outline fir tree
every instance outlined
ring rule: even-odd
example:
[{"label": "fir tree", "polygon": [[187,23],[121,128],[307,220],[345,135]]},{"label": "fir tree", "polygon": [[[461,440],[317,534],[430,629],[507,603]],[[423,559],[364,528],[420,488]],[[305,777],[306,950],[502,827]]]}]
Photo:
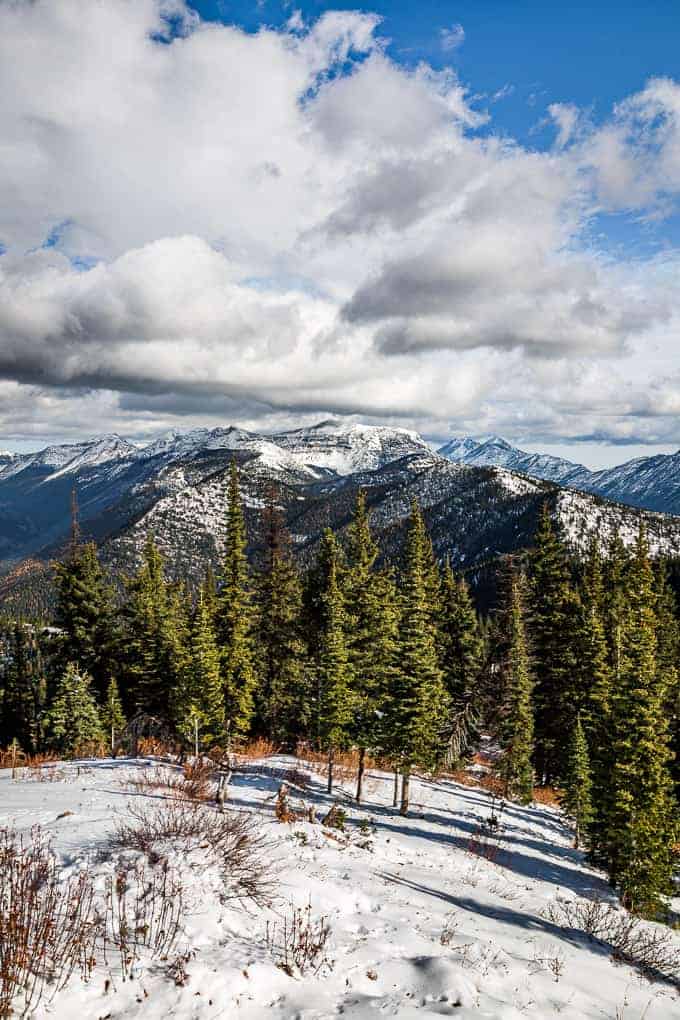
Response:
[{"label": "fir tree", "polygon": [[0,746],[8,746],[14,739],[25,752],[34,753],[40,749],[43,741],[42,718],[46,699],[47,687],[40,644],[34,627],[17,620],[6,638],[7,647],[0,705]]},{"label": "fir tree", "polygon": [[75,664],[69,664],[57,682],[54,695],[45,718],[45,727],[47,746],[61,755],[75,755],[89,752],[93,745],[99,745],[105,740],[95,698],[91,690],[91,678],[79,671]]},{"label": "fir tree", "polygon": [[565,548],[553,528],[548,503],[543,506],[530,565],[531,586],[528,599],[529,629],[536,681],[534,693],[535,721],[535,747],[534,758],[538,777],[542,782],[550,783],[559,777],[564,767],[564,732],[570,732],[581,692],[573,687],[578,676],[577,635],[574,630],[578,617],[578,601],[571,587]]},{"label": "fir tree", "polygon": [[322,595],[322,607],[323,613],[318,656],[319,698],[319,734],[322,745],[328,752],[328,794],[333,792],[333,769],[335,752],[347,744],[349,726],[353,711],[352,698],[352,676],[346,637],[346,620],[344,598],[338,579],[338,560],[337,543],[331,531],[324,533],[324,545],[329,554],[327,583]]},{"label": "fir tree", "polygon": [[256,678],[254,664],[253,634],[254,624],[246,549],[247,545],[245,522],[239,489],[237,465],[232,461],[228,486],[226,549],[221,578],[216,621],[217,636],[221,657],[221,673],[224,696],[225,722],[228,746],[233,738],[245,735],[249,729],[254,709],[254,694]]},{"label": "fir tree", "polygon": [[459,749],[470,741],[479,711],[479,682],[483,661],[484,647],[475,610],[465,581],[455,576],[448,559],[442,572],[441,591],[441,606],[438,631],[439,659],[445,686],[451,699],[453,728],[452,732],[450,753],[458,758]]},{"label": "fir tree", "polygon": [[265,557],[258,587],[257,644],[259,684],[259,717],[269,739],[289,749],[294,749],[296,740],[307,736],[313,708],[310,687],[310,671],[301,630],[302,606],[302,587],[290,553],[290,543],[280,509],[276,504],[274,494],[270,492],[265,509]]},{"label": "fir tree", "polygon": [[588,828],[592,820],[593,812],[591,797],[592,787],[589,756],[587,743],[579,714],[573,729],[563,787],[562,806],[568,818],[573,822],[575,830],[574,846],[577,850],[580,846],[583,834]]},{"label": "fir tree", "polygon": [[680,793],[680,625],[678,619],[678,607],[675,594],[670,584],[668,566],[666,562],[660,562],[656,570],[655,589],[656,602],[655,609],[657,650],[656,654],[657,670],[664,679],[666,690],[664,701],[664,710],[669,726],[671,756],[669,766],[674,783],[676,799]]},{"label": "fir tree", "polygon": [[367,749],[376,749],[384,740],[384,708],[396,674],[398,653],[398,613],[396,588],[388,572],[375,570],[378,548],[371,535],[365,493],[359,491],[348,541],[347,604],[349,608],[349,650],[355,689],[353,714],[352,737],[359,750],[356,801],[361,801]]},{"label": "fir tree", "polygon": [[505,783],[506,797],[528,805],[533,798],[533,770],[532,763],[533,741],[532,682],[525,624],[524,591],[523,577],[515,575],[511,579],[504,613],[507,647],[507,655],[502,665],[503,709],[500,735],[504,748],[500,766],[501,775]]},{"label": "fir tree", "polygon": [[117,738],[125,728],[126,723],[117,683],[115,679],[111,678],[107,688],[105,701],[99,712],[101,723],[104,730],[110,737],[110,744],[112,755],[115,750]]},{"label": "fir tree", "polygon": [[670,890],[672,867],[672,846],[678,834],[668,766],[670,757],[668,729],[664,711],[668,677],[658,668],[654,590],[645,532],[641,526],[628,579],[625,614],[622,619],[618,686],[614,688],[612,700],[612,737],[613,763],[608,786],[605,833],[607,866],[612,883],[619,888],[624,905],[640,913],[654,913],[660,905],[662,896]]},{"label": "fir tree", "polygon": [[103,702],[108,680],[115,657],[115,649],[118,639],[113,593],[99,562],[95,543],[79,544],[76,531],[69,547],[67,556],[55,566],[57,603],[55,613],[55,623],[62,631],[59,640],[57,662],[63,669],[68,662],[75,662],[84,671],[93,677],[95,691]]},{"label": "fir tree", "polygon": [[434,767],[442,751],[443,737],[448,716],[448,699],[437,657],[436,630],[429,598],[430,592],[431,545],[418,504],[414,500],[409,523],[405,554],[405,566],[402,578],[399,667],[392,689],[389,709],[392,734],[403,776],[402,783],[401,814],[408,813],[410,774],[415,765]]},{"label": "fir tree", "polygon": [[193,615],[189,636],[188,649],[172,698],[172,713],[176,728],[185,740],[191,743],[197,755],[200,740],[210,743],[219,738],[224,730],[224,708],[223,691],[220,672],[220,658],[208,605],[201,593]]}]

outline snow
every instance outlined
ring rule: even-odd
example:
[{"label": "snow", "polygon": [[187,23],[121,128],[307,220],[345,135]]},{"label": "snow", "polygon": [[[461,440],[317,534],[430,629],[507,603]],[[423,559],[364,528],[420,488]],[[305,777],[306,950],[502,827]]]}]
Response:
[{"label": "snow", "polygon": [[[592,894],[612,898],[601,876],[585,866],[554,810],[543,806],[504,808],[498,854],[493,861],[475,852],[476,833],[493,808],[488,793],[444,779],[412,781],[412,814],[404,819],[391,808],[391,776],[370,771],[366,780],[366,803],[359,809],[340,791],[349,818],[345,834],[306,821],[283,825],[274,819],[274,797],[285,770],[305,765],[287,757],[271,757],[235,774],[229,789],[232,809],[254,813],[265,837],[280,896],[271,908],[239,905],[237,901],[221,902],[214,870],[176,854],[170,863],[181,870],[191,895],[181,947],[196,951],[187,964],[188,983],[180,987],[166,976],[167,964],[142,960],[132,981],[122,982],[118,973],[101,965],[87,986],[74,979],[41,1016],[131,1018],[217,1018],[323,1020],[341,1015],[356,1020],[395,1016],[407,1020],[449,1015],[466,1020],[541,1020],[559,1015],[567,1020],[638,1019],[667,1020],[680,1014],[678,992],[666,983],[651,983],[626,965],[613,963],[607,948],[546,918],[546,907],[562,898]],[[0,822],[26,830],[38,822],[50,835],[68,873],[88,868],[99,881],[113,868],[107,843],[116,819],[134,802],[159,803],[129,787],[129,780],[156,766],[151,760],[74,762],[60,767],[53,782],[11,778],[9,771],[0,772]],[[278,967],[265,941],[266,921],[279,922],[292,903],[326,917],[331,930],[327,955],[332,964],[315,975],[290,976]],[[321,776],[312,773],[310,788],[299,796],[323,813],[330,806]]]}]

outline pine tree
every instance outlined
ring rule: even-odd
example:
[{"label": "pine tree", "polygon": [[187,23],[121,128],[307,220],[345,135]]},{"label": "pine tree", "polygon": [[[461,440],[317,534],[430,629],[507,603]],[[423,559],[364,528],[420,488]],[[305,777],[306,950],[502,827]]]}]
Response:
[{"label": "pine tree", "polygon": [[321,744],[328,752],[328,794],[333,792],[333,769],[335,752],[346,745],[353,710],[352,697],[352,676],[346,637],[346,618],[344,598],[338,579],[338,555],[336,539],[328,529],[323,540],[325,548],[329,553],[327,583],[322,595],[322,623],[319,643],[318,662],[319,693],[318,726]]},{"label": "pine tree", "polygon": [[371,534],[365,492],[359,491],[348,541],[347,604],[349,608],[349,651],[354,683],[352,738],[359,750],[356,801],[361,801],[367,749],[378,748],[384,740],[384,707],[396,674],[398,653],[398,613],[396,588],[389,573],[375,570],[378,548]]},{"label": "pine tree", "polygon": [[391,693],[389,711],[392,734],[403,776],[402,781],[401,814],[408,814],[410,775],[415,764],[430,767],[435,765],[443,750],[443,737],[448,716],[448,699],[437,657],[436,630],[429,598],[431,589],[429,584],[431,545],[418,504],[413,501],[405,549],[405,567],[402,577],[399,667]]},{"label": "pine tree", "polygon": [[290,540],[283,521],[282,513],[272,492],[268,497],[264,515],[265,535],[265,557],[258,587],[257,648],[259,683],[258,712],[262,726],[270,740],[289,749],[294,749],[296,740],[307,736],[313,708],[310,687],[310,668],[301,631],[302,613],[302,587],[290,553]]},{"label": "pine tree", "polygon": [[611,882],[619,888],[624,905],[640,913],[653,914],[659,907],[662,896],[670,890],[672,867],[672,847],[678,833],[668,765],[670,757],[668,728],[664,712],[667,678],[658,667],[654,590],[645,532],[641,526],[628,578],[625,613],[621,627],[619,685],[614,688],[612,702],[612,737],[613,763],[608,787],[605,834],[607,867]]},{"label": "pine tree", "polygon": [[213,742],[224,732],[224,708],[223,691],[220,672],[220,656],[215,637],[209,606],[201,593],[194,611],[189,635],[188,650],[171,699],[173,719],[177,730],[186,741],[191,743],[196,754],[200,742]]},{"label": "pine tree", "polygon": [[441,606],[438,630],[439,661],[443,672],[444,683],[451,700],[453,726],[450,753],[457,757],[459,748],[469,742],[481,707],[478,696],[479,681],[483,662],[484,648],[477,617],[467,585],[462,578],[456,578],[448,559],[442,572],[441,591]]},{"label": "pine tree", "polygon": [[111,678],[107,688],[105,701],[99,712],[101,723],[104,730],[110,737],[110,746],[113,755],[116,745],[116,739],[125,728],[126,723],[117,683],[115,679]]},{"label": "pine tree", "polygon": [[170,694],[176,687],[184,666],[187,641],[187,605],[183,587],[166,583],[163,557],[152,536],[148,534],[144,547],[141,566],[136,575],[126,583],[127,595],[123,610],[125,649],[122,694],[125,710],[141,712],[166,720],[170,718]]},{"label": "pine tree", "polygon": [[534,757],[538,778],[547,784],[558,779],[564,767],[564,732],[570,732],[582,692],[573,688],[578,675],[577,634],[574,630],[578,620],[578,600],[571,586],[565,548],[553,528],[548,503],[543,506],[530,565],[531,588],[528,594],[529,632],[534,664],[535,748]]},{"label": "pine tree", "polygon": [[255,674],[253,640],[254,621],[246,550],[247,544],[245,522],[239,489],[237,465],[232,461],[228,486],[226,550],[222,572],[216,619],[217,636],[221,657],[221,672],[224,697],[226,734],[228,747],[232,739],[248,733],[254,709]]},{"label": "pine tree", "polygon": [[665,679],[666,693],[664,700],[664,711],[669,724],[671,758],[669,766],[674,783],[676,800],[680,794],[680,624],[678,618],[678,607],[675,595],[670,583],[668,565],[664,562],[660,562],[657,567],[655,585],[656,606],[655,613],[656,618],[657,668]]},{"label": "pine tree", "polygon": [[591,796],[592,784],[587,742],[579,714],[573,729],[563,787],[562,808],[569,819],[573,822],[575,830],[574,846],[577,850],[580,846],[583,834],[588,829],[593,817],[593,812]]},{"label": "pine tree", "polygon": [[40,749],[43,739],[42,721],[47,691],[47,686],[40,644],[34,627],[17,620],[6,637],[6,654],[2,684],[2,697],[0,705],[0,746],[8,746],[14,739],[25,752],[35,753]]},{"label": "pine tree", "polygon": [[533,772],[532,763],[533,741],[532,682],[525,624],[525,582],[519,574],[511,577],[504,614],[504,628],[506,632],[507,654],[502,665],[503,708],[500,735],[504,748],[500,766],[500,773],[505,782],[506,797],[524,804],[530,803],[533,796]]},{"label": "pine tree", "polygon": [[62,631],[59,640],[57,665],[63,668],[69,662],[75,662],[84,671],[93,677],[95,691],[103,702],[109,677],[115,658],[115,647],[118,641],[116,616],[112,588],[107,582],[98,558],[95,543],[81,544],[73,537],[66,558],[55,565],[57,602],[55,613],[55,623]]},{"label": "pine tree", "polygon": [[75,664],[69,664],[57,682],[55,693],[45,718],[45,728],[47,744],[51,749],[62,755],[76,755],[89,752],[93,745],[101,745],[105,740],[95,698],[91,690],[91,678],[79,671]]}]

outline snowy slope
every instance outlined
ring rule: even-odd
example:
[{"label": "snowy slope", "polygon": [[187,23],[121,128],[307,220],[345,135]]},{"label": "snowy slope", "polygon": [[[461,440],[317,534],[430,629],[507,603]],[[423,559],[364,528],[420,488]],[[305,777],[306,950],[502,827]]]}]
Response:
[{"label": "snowy slope", "polygon": [[[359,809],[347,799],[348,823],[345,835],[306,821],[280,825],[273,816],[273,798],[287,767],[304,764],[284,757],[252,763],[231,781],[231,808],[254,814],[265,837],[279,895],[269,909],[222,899],[213,870],[175,850],[168,862],[181,873],[190,898],[179,950],[189,952],[186,983],[179,985],[168,975],[168,964],[143,958],[132,981],[123,982],[115,965],[99,965],[87,986],[75,978],[40,1017],[177,1020],[326,1020],[340,1015],[355,1020],[397,1017],[406,1020],[451,1016],[465,1020],[544,1020],[558,1016],[568,1020],[669,1020],[680,1015],[678,991],[669,984],[648,981],[627,965],[613,962],[610,948],[547,916],[558,901],[592,895],[612,899],[603,878],[586,866],[554,811],[545,807],[504,807],[495,852],[487,851],[479,829],[493,809],[488,793],[445,780],[413,782],[411,817],[404,819],[391,808],[391,777],[370,771],[366,783],[366,803]],[[58,770],[55,781],[11,780],[9,772],[0,773],[0,824],[15,824],[25,832],[38,822],[50,835],[68,873],[88,869],[100,884],[113,867],[108,839],[117,818],[125,815],[129,804],[159,800],[131,791],[127,781],[153,769],[153,763],[124,761],[71,764]],[[325,917],[331,929],[326,964],[319,973],[290,976],[279,968],[265,941],[266,922],[281,924],[292,903]],[[320,817],[330,806],[321,776],[313,775],[310,788],[294,799],[295,806],[315,806]]]},{"label": "snowy slope", "polygon": [[516,448],[500,437],[491,436],[478,439],[470,437],[453,438],[439,449],[439,453],[451,460],[478,466],[500,466],[538,478],[562,484],[581,486],[587,480],[590,474],[585,467],[562,458],[544,454],[531,454]]}]

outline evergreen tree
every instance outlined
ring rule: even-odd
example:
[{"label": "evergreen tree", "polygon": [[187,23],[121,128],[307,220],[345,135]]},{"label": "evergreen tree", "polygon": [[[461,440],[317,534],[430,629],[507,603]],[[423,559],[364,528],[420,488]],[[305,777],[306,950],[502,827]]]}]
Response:
[{"label": "evergreen tree", "polygon": [[429,598],[431,590],[429,584],[431,545],[418,504],[413,501],[407,536],[401,596],[402,604],[400,632],[399,668],[394,681],[389,708],[391,729],[403,776],[402,783],[401,814],[408,813],[410,774],[415,765],[433,767],[442,753],[443,736],[448,716],[448,699],[437,657],[436,630]]},{"label": "evergreen tree", "polygon": [[353,710],[352,697],[352,675],[346,637],[346,619],[344,597],[338,579],[338,559],[337,544],[333,533],[327,530],[324,536],[324,546],[329,555],[326,587],[322,594],[322,609],[323,613],[318,656],[319,702],[319,734],[322,745],[328,752],[328,794],[332,793],[334,756],[336,751],[346,745]]},{"label": "evergreen tree", "polygon": [[457,758],[459,747],[469,742],[481,707],[479,703],[479,681],[483,663],[484,647],[475,610],[465,581],[455,576],[448,560],[442,572],[441,591],[441,607],[438,631],[439,659],[445,686],[451,699],[453,728],[451,753]]},{"label": "evergreen tree", "polygon": [[670,757],[668,728],[664,712],[664,701],[667,691],[667,676],[658,668],[654,590],[645,532],[641,526],[628,579],[625,614],[621,627],[619,680],[612,697],[612,739],[613,763],[607,793],[606,824],[604,832],[607,866],[612,883],[619,888],[624,905],[640,913],[654,913],[670,887],[672,868],[672,846],[678,834],[668,766]]},{"label": "evergreen tree", "polygon": [[563,787],[562,806],[568,818],[573,822],[575,829],[574,847],[578,849],[581,844],[582,836],[592,821],[593,811],[591,798],[592,784],[587,742],[579,714],[573,729]]},{"label": "evergreen tree", "polygon": [[657,566],[655,585],[656,605],[655,609],[657,650],[656,654],[657,668],[661,677],[665,678],[666,694],[664,700],[664,710],[669,726],[671,756],[669,766],[675,787],[676,801],[680,792],[680,627],[678,619],[678,607],[675,594],[670,584],[668,566],[664,561]]},{"label": "evergreen tree", "polygon": [[45,729],[48,746],[57,753],[64,755],[76,755],[89,752],[93,745],[99,745],[106,740],[103,732],[95,698],[91,690],[91,678],[79,671],[75,664],[69,664],[57,682],[54,697],[46,714]]},{"label": "evergreen tree", "polygon": [[525,624],[524,592],[525,586],[522,576],[516,575],[511,579],[504,615],[504,627],[506,631],[507,655],[502,664],[503,709],[500,735],[504,750],[500,765],[501,775],[505,782],[506,796],[525,804],[531,803],[533,795],[533,770],[532,763],[533,741],[532,682]]},{"label": "evergreen tree", "polygon": [[227,527],[226,548],[217,607],[216,628],[221,657],[221,673],[224,696],[225,722],[228,746],[233,738],[247,734],[254,709],[254,694],[256,678],[254,664],[253,634],[254,624],[246,549],[247,545],[245,522],[239,489],[237,465],[232,461],[228,486]]},{"label": "evergreen tree", "polygon": [[107,688],[105,701],[99,712],[101,723],[104,730],[110,737],[110,744],[112,755],[115,750],[117,736],[124,730],[126,723],[117,683],[115,679],[111,678]]},{"label": "evergreen tree", "polygon": [[115,648],[118,640],[113,592],[104,575],[94,543],[81,544],[73,539],[66,557],[55,566],[57,599],[54,624],[61,629],[56,666],[64,668],[68,662],[73,662],[93,677],[95,691],[100,699],[104,700],[108,680],[115,658]]},{"label": "evergreen tree", "polygon": [[356,801],[361,802],[366,752],[384,744],[384,708],[396,675],[398,652],[398,612],[396,588],[389,573],[375,570],[378,548],[371,535],[365,493],[359,491],[348,541],[347,604],[349,608],[349,650],[354,686],[352,737],[359,749]]},{"label": "evergreen tree", "polygon": [[575,710],[581,698],[581,691],[573,689],[578,675],[577,634],[574,630],[578,620],[578,600],[571,586],[565,548],[553,528],[548,503],[543,506],[530,564],[529,629],[534,666],[535,746],[534,759],[539,780],[546,783],[556,781],[564,767],[564,733],[571,731]]},{"label": "evergreen tree", "polygon": [[183,589],[165,582],[163,557],[152,536],[148,534],[142,556],[142,564],[136,575],[126,583],[127,596],[123,609],[125,630],[124,683],[122,692],[124,705],[128,711],[138,711],[166,720],[170,719],[170,695],[177,685],[184,666],[187,640],[187,604]]},{"label": "evergreen tree", "polygon": [[270,492],[265,509],[265,558],[258,588],[257,644],[259,687],[259,717],[269,739],[289,749],[294,749],[296,741],[308,734],[313,707],[310,688],[310,671],[301,630],[302,606],[302,587],[290,553],[290,540],[274,495]]},{"label": "evergreen tree", "polygon": [[220,656],[216,641],[208,604],[201,594],[193,614],[190,631],[188,649],[172,698],[172,713],[176,728],[183,738],[192,745],[198,754],[197,746],[201,741],[210,743],[220,737],[224,730],[224,699],[220,670]]},{"label": "evergreen tree", "polygon": [[6,652],[0,704],[0,746],[8,746],[14,739],[25,752],[34,753],[40,749],[43,739],[42,719],[46,697],[46,682],[40,645],[34,627],[17,620],[6,637]]}]

